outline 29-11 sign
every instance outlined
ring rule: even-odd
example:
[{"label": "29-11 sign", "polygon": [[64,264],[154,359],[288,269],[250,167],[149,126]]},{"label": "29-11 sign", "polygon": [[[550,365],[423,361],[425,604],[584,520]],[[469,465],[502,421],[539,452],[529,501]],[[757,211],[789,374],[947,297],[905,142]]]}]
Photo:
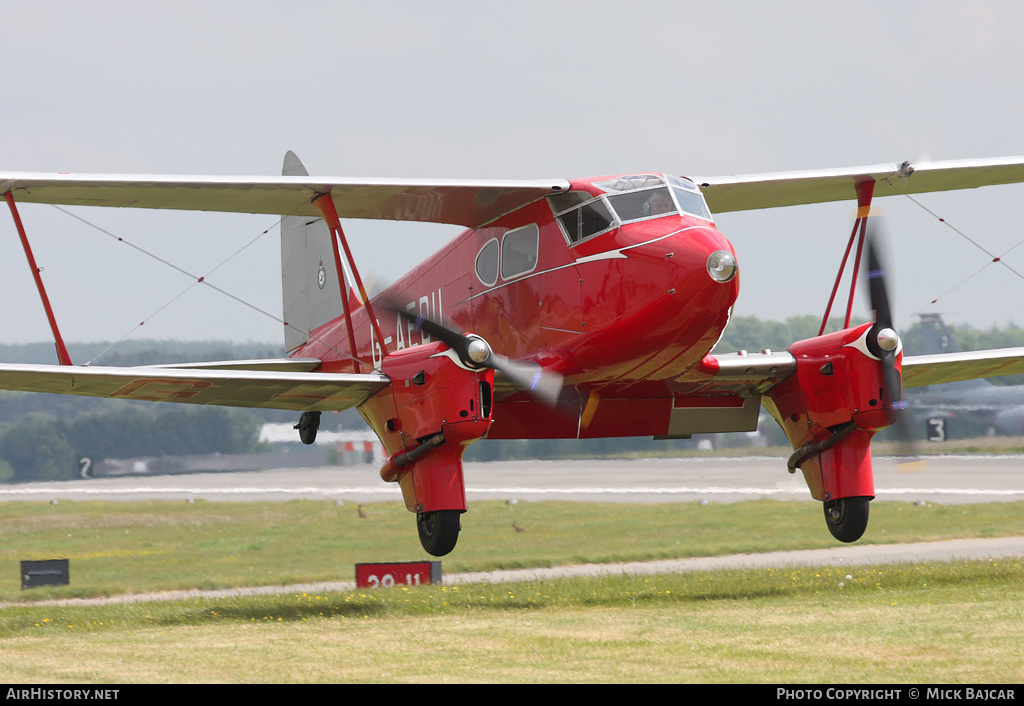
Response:
[{"label": "29-11 sign", "polygon": [[356,586],[362,588],[383,588],[399,586],[411,586],[441,583],[441,561],[419,561],[417,562],[370,563],[356,564]]}]

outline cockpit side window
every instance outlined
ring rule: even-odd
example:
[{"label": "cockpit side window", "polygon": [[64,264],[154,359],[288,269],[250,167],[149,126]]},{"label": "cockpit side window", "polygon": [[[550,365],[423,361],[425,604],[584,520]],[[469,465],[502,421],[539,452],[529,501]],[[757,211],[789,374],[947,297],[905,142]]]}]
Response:
[{"label": "cockpit side window", "polygon": [[575,243],[606,231],[614,226],[614,218],[605,203],[598,199],[575,209],[558,217],[571,243]]},{"label": "cockpit side window", "polygon": [[614,216],[602,198],[594,198],[591,194],[581,191],[571,191],[566,193],[547,198],[551,209],[571,245],[609,230],[616,225]]},{"label": "cockpit side window", "polygon": [[670,185],[681,210],[688,213],[709,221],[713,220],[704,198],[695,184],[688,179],[669,176],[667,179]]},{"label": "cockpit side window", "polygon": [[707,207],[705,200],[701,194],[683,190],[676,188],[673,191],[680,205],[681,210],[709,221],[713,220]]}]

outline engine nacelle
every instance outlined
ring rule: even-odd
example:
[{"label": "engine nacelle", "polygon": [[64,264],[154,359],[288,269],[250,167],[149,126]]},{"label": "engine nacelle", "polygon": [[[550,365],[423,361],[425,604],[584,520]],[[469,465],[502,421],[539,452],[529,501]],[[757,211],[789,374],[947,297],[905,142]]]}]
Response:
[{"label": "engine nacelle", "polygon": [[[790,461],[791,470],[800,466],[813,498],[824,501],[853,496],[873,497],[875,493],[871,465],[870,441],[876,432],[894,423],[897,414],[885,382],[884,363],[867,340],[873,329],[872,323],[798,342],[788,349],[796,359],[796,373],[772,390],[764,399],[766,407],[784,429],[795,452]],[[902,353],[897,349],[895,366],[898,371]]]},{"label": "engine nacelle", "polygon": [[462,470],[462,457],[466,446],[483,436],[490,427],[494,371],[489,369],[477,370],[468,368],[448,346],[438,341],[390,353],[382,362],[381,372],[391,378],[391,384],[359,407],[359,411],[376,433],[389,456],[380,473],[384,481],[400,483],[407,509],[419,513],[441,510],[467,510]]}]

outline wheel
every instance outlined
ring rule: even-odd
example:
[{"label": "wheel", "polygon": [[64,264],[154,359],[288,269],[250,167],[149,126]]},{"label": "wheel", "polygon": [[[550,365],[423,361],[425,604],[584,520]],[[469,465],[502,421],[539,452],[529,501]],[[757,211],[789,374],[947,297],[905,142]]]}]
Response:
[{"label": "wheel", "polygon": [[860,496],[853,496],[825,502],[824,509],[826,523],[831,533],[837,540],[848,543],[856,541],[863,535],[868,523],[870,497]]},{"label": "wheel", "polygon": [[456,545],[461,527],[460,520],[461,511],[456,510],[441,510],[417,514],[417,525],[420,541],[425,551],[434,556],[444,556],[451,552]]},{"label": "wheel", "polygon": [[293,427],[299,431],[300,440],[305,444],[308,445],[314,444],[320,424],[321,412],[316,411],[305,412],[301,415],[299,423]]}]

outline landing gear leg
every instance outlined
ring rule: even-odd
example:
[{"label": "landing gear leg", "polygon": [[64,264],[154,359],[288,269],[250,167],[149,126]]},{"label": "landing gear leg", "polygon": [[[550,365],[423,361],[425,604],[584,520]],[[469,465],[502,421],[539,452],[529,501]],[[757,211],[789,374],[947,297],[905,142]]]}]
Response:
[{"label": "landing gear leg", "polygon": [[837,540],[848,543],[856,541],[861,538],[866,529],[868,522],[870,497],[852,496],[824,502],[824,512],[827,525],[831,533]]},{"label": "landing gear leg", "polygon": [[434,556],[444,556],[451,552],[456,545],[461,527],[460,518],[461,510],[438,510],[429,512],[422,512],[417,514],[417,525],[420,541],[425,551]]},{"label": "landing gear leg", "polygon": [[300,440],[306,445],[310,445],[315,442],[321,419],[321,412],[317,411],[307,411],[302,414],[298,423],[293,428],[299,431]]}]

